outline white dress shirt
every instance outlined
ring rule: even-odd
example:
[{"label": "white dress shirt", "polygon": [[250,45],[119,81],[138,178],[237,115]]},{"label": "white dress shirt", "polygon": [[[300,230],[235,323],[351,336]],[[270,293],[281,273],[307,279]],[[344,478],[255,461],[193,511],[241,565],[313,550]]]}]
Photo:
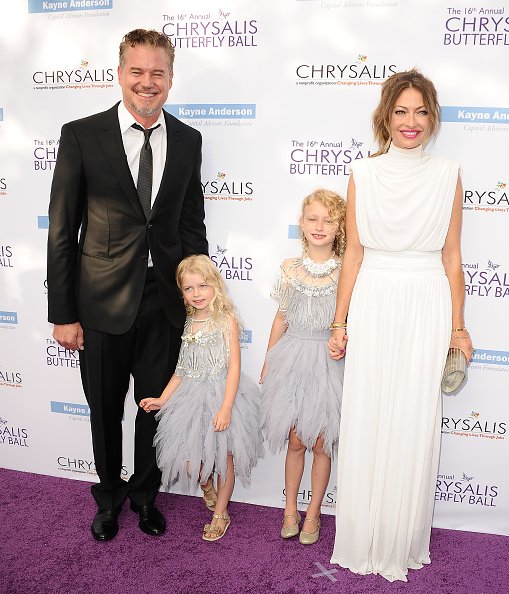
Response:
[{"label": "white dress shirt", "polygon": [[[139,124],[121,101],[118,107],[118,115],[121,134],[125,152],[129,167],[135,186],[137,183],[140,155],[141,149],[144,143],[144,134],[139,130],[132,128],[132,124],[137,123]],[[160,187],[166,161],[167,145],[167,138],[165,118],[162,110],[157,120],[153,125],[152,128],[160,124],[158,128],[153,131],[150,137],[150,144],[152,149],[153,163],[153,178],[151,198],[151,207]],[[152,266],[152,259],[149,252],[149,266]]]}]

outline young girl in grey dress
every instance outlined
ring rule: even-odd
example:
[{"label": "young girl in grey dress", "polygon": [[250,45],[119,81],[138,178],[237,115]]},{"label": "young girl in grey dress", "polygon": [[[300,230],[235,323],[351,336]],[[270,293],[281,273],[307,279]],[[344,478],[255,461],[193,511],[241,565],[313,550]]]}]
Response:
[{"label": "young girl in grey dress", "polygon": [[272,325],[265,362],[260,379],[262,386],[262,423],[270,449],[274,452],[281,450],[288,439],[285,469],[286,504],[281,532],[281,538],[290,538],[299,534],[300,515],[297,510],[297,497],[303,472],[306,450],[313,450],[312,481],[312,496],[299,537],[301,544],[314,544],[319,538],[321,504],[330,477],[331,461],[337,450],[339,432],[343,369],[342,361],[334,361],[329,358],[327,344],[334,313],[338,278],[345,245],[345,201],[332,191],[319,189],[303,200],[300,228],[304,251],[301,257],[286,260],[281,264],[280,276],[272,295],[279,301],[279,308]]},{"label": "young girl in grey dress", "polygon": [[[227,508],[233,489],[236,475],[245,487],[250,483],[251,470],[263,453],[263,443],[260,435],[259,390],[257,384],[240,372],[239,321],[219,271],[207,256],[195,255],[184,259],[177,268],[177,282],[185,301],[188,314],[184,329],[178,363],[174,374],[159,398],[144,398],[139,405],[146,411],[161,409],[156,416],[159,422],[154,442],[156,448],[158,465],[162,471],[162,485],[168,488],[179,480],[184,491],[189,492],[200,482],[206,506],[214,511],[211,523],[204,526],[203,540],[214,541],[222,538],[231,522]],[[216,494],[212,474],[215,467],[218,477]]]}]

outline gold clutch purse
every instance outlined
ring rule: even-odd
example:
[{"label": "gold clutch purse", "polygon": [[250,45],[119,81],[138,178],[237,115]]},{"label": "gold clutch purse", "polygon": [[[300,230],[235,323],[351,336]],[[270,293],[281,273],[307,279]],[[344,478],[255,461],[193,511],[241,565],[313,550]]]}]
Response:
[{"label": "gold clutch purse", "polygon": [[458,348],[450,348],[448,352],[441,383],[441,389],[444,394],[451,394],[457,392],[462,387],[466,380],[466,375],[467,363],[466,358],[462,350]]}]

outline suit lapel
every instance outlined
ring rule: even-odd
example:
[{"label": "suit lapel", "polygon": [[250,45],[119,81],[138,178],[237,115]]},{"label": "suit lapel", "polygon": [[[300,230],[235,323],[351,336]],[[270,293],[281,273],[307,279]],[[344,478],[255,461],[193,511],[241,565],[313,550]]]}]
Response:
[{"label": "suit lapel", "polygon": [[101,126],[97,130],[97,136],[106,159],[113,171],[120,187],[137,213],[144,219],[145,218],[133,179],[128,164],[122,140],[118,118],[117,103],[113,108],[104,113],[104,119]]},{"label": "suit lapel", "polygon": [[160,186],[152,206],[151,217],[152,217],[168,192],[173,182],[177,171],[180,166],[182,157],[182,152],[180,148],[181,139],[180,132],[168,114],[163,112],[165,117],[167,141],[166,161]]}]

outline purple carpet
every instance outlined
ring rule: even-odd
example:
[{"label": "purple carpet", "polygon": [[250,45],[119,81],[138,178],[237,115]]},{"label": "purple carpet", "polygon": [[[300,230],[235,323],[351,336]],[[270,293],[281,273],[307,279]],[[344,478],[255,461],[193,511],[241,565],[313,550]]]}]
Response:
[{"label": "purple carpet", "polygon": [[431,545],[432,564],[418,571],[410,571],[408,583],[389,583],[379,576],[358,576],[329,564],[334,532],[334,517],[324,515],[321,539],[317,544],[305,547],[295,539],[284,541],[278,537],[282,510],[236,503],[230,505],[232,523],[225,537],[217,543],[205,543],[201,538],[202,527],[211,517],[199,498],[160,494],[158,504],[168,520],[168,530],[164,536],[156,538],[145,535],[137,527],[137,516],[125,506],[119,518],[120,532],[114,540],[106,543],[94,542],[90,532],[90,524],[95,511],[88,484],[83,482],[0,469],[0,495],[2,522],[0,541],[0,593],[5,594],[221,594],[273,593],[288,594],[323,593],[348,594],[509,594],[509,537],[437,529],[433,530]]}]

